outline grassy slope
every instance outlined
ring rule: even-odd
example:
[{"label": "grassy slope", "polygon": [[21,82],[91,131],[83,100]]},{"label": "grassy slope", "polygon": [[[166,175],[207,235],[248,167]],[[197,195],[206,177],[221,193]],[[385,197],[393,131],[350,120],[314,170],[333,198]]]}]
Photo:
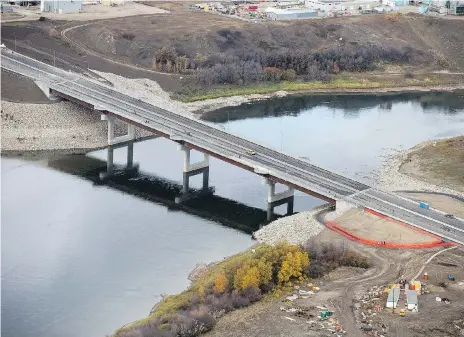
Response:
[{"label": "grassy slope", "polygon": [[[221,16],[215,14],[189,10],[180,4],[172,3],[168,5],[172,13],[153,16],[141,16],[97,22],[71,31],[68,36],[89,48],[105,56],[126,63],[152,69],[154,56],[162,46],[177,46],[187,54],[202,57],[216,53],[229,53],[233,50],[251,50],[256,49],[269,50],[283,48],[291,49],[304,48],[314,51],[319,51],[345,44],[363,47],[367,43],[380,46],[411,47],[420,53],[411,64],[404,66],[393,66],[396,77],[387,69],[380,68],[378,73],[384,73],[388,76],[366,79],[364,74],[352,74],[351,78],[341,76],[329,83],[269,83],[238,87],[196,88],[192,91],[179,93],[178,98],[189,101],[235,95],[273,92],[278,90],[297,91],[311,91],[335,89],[365,89],[386,88],[408,86],[428,86],[442,83],[451,84],[463,83],[463,77],[437,78],[431,82],[417,77],[413,80],[408,80],[403,76],[407,73],[424,74],[443,68],[458,72],[464,70],[464,20],[457,19],[453,20],[415,15],[369,15],[320,20],[303,20],[268,22],[261,24],[250,23]],[[222,28],[240,32],[240,36],[227,41],[218,33]],[[133,39],[124,38],[128,33]]]},{"label": "grassy slope", "polygon": [[416,175],[425,180],[430,180],[444,184],[456,190],[464,191],[464,136],[452,138],[438,141],[427,145],[411,152],[408,157],[419,166],[421,172],[416,172],[412,175]]}]

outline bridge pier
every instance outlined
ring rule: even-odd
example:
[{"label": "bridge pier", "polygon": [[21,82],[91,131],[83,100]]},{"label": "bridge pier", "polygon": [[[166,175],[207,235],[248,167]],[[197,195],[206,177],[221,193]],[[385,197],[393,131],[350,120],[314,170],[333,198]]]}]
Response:
[{"label": "bridge pier", "polygon": [[[116,118],[108,115],[102,114],[101,116],[101,120],[106,120],[108,123],[108,145],[114,145],[127,142],[133,141],[135,138],[135,126],[126,122],[128,131],[126,135],[115,137],[114,132],[114,126]],[[98,107],[97,110],[99,110]]]},{"label": "bridge pier", "polygon": [[186,200],[190,197],[189,192],[189,182],[190,178],[197,175],[202,174],[203,181],[202,186],[202,192],[209,192],[209,155],[204,154],[204,158],[202,161],[195,163],[191,163],[190,153],[191,149],[183,145],[179,145],[178,148],[179,150],[184,152],[183,182],[182,194],[180,197],[176,197],[175,200],[176,203],[180,203]]},{"label": "bridge pier", "polygon": [[44,82],[37,80],[34,81],[37,86],[45,95],[48,99],[54,101],[58,101],[62,99],[58,96],[52,93],[52,89]]},{"label": "bridge pier", "polygon": [[294,202],[294,188],[289,188],[283,192],[277,193],[275,191],[275,187],[276,183],[269,179],[263,177],[263,183],[268,185],[267,210],[267,221],[272,221],[274,218],[274,208],[283,204],[287,204],[287,215],[293,214]]},{"label": "bridge pier", "polygon": [[132,141],[122,145],[121,144],[117,145],[107,146],[107,167],[106,172],[100,172],[99,177],[101,181],[107,180],[113,176],[115,172],[114,167],[114,149],[125,146],[127,146],[127,160],[126,165],[123,169],[123,172],[130,175],[134,175],[138,173],[139,166],[138,164],[134,164],[133,159],[133,148],[134,142]]}]

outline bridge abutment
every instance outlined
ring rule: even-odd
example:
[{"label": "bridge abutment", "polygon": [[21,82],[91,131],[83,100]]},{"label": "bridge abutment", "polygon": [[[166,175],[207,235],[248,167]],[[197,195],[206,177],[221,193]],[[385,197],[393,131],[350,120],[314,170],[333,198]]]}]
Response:
[{"label": "bridge abutment", "polygon": [[37,86],[45,95],[48,99],[53,101],[57,101],[61,100],[61,98],[53,93],[51,88],[49,87],[47,83],[37,80],[34,81],[34,82]]},{"label": "bridge abutment", "polygon": [[287,215],[293,214],[294,202],[294,189],[289,187],[288,189],[282,192],[276,193],[275,188],[276,183],[268,178],[263,178],[263,183],[268,186],[267,207],[267,221],[272,221],[274,218],[274,208],[283,204],[287,204]]}]

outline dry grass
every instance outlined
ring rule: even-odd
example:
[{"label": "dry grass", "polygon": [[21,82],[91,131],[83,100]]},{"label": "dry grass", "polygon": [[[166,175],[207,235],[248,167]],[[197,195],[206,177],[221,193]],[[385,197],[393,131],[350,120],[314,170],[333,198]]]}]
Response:
[{"label": "dry grass", "polygon": [[460,136],[454,138],[446,139],[431,143],[412,152],[408,155],[408,160],[414,163],[420,170],[419,174],[426,178],[435,180],[444,181],[448,186],[452,186],[456,189],[464,190],[464,136]]}]

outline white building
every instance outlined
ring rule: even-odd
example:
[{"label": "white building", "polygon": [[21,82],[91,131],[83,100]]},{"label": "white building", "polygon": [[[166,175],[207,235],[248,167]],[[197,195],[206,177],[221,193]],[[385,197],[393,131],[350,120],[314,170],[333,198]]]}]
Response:
[{"label": "white building", "polygon": [[41,12],[67,13],[76,13],[81,12],[83,0],[41,0]]}]

